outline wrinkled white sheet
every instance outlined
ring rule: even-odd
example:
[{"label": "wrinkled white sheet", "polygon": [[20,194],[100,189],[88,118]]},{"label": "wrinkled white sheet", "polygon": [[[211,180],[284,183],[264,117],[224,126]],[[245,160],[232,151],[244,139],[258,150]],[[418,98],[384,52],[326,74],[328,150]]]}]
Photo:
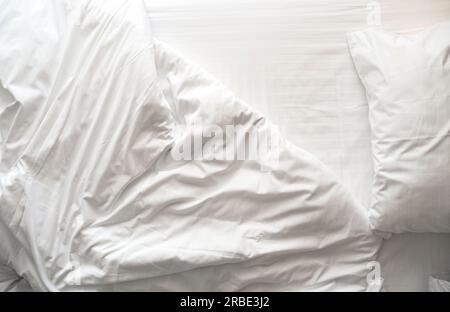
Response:
[{"label": "wrinkled white sheet", "polygon": [[8,266],[0,265],[0,292],[22,292],[31,291],[30,285],[28,283],[25,279],[18,277],[16,272],[9,267]]},{"label": "wrinkled white sheet", "polygon": [[429,280],[429,290],[432,292],[450,292],[450,272],[442,272],[442,273],[431,276]]},{"label": "wrinkled white sheet", "polygon": [[[372,160],[370,144],[370,129],[364,91],[360,84],[349,54],[346,39],[346,33],[367,28],[367,21],[377,24],[377,15],[382,28],[390,31],[402,31],[416,30],[450,19],[450,0],[382,0],[376,1],[354,0],[240,0],[215,1],[199,0],[192,1],[170,0],[159,2],[146,0],[155,37],[162,40],[197,64],[206,69],[232,90],[239,97],[268,116],[283,129],[288,139],[317,156],[327,165],[365,206],[369,206],[372,181]],[[450,235],[438,234],[397,234],[384,243],[379,257],[386,290],[413,291],[427,291],[429,275],[450,269]]]},{"label": "wrinkled white sheet", "polygon": [[0,243],[2,266],[6,265],[22,276],[37,290],[353,290],[377,289],[367,285],[367,277],[381,241],[369,231],[365,208],[357,202],[331,171],[312,155],[284,140],[278,162],[266,164],[270,170],[262,171],[259,161],[174,161],[168,152],[184,140],[172,131],[179,121],[189,124],[200,117],[205,124],[257,126],[263,134],[276,130],[271,122],[239,100],[220,83],[161,43],[153,44],[147,14],[140,1],[5,1],[0,4],[0,80],[2,91],[0,106],[1,160],[0,167],[0,230],[3,234]]}]

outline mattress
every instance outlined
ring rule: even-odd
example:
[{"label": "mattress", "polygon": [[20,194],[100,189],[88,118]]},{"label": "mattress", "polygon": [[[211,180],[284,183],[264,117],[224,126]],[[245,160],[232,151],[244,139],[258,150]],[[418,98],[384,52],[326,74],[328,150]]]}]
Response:
[{"label": "mattress", "polygon": [[[224,1],[219,3],[202,0],[186,1],[169,0],[162,2],[145,1],[155,38],[163,41],[195,63],[207,70],[231,89],[236,95],[271,119],[291,142],[319,157],[350,189],[357,199],[368,208],[372,179],[372,167],[368,113],[363,89],[359,82],[348,51],[345,36],[347,32],[373,27],[400,32],[418,30],[433,24],[450,19],[450,2],[445,0],[399,0],[391,1],[325,0],[273,1]],[[448,269],[450,265],[450,234],[398,234],[384,242],[379,256],[385,291],[427,291],[429,276]]]}]

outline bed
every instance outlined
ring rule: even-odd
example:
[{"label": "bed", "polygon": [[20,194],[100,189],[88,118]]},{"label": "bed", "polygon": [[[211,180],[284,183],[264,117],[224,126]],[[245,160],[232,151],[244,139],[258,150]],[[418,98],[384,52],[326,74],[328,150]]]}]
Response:
[{"label": "bed", "polygon": [[[318,158],[350,192],[356,201],[364,207],[368,208],[372,177],[372,166],[368,112],[363,90],[352,64],[346,41],[346,32],[372,27],[382,27],[389,30],[398,31],[418,29],[450,18],[450,4],[446,0],[384,1],[329,1],[230,1],[215,3],[200,0],[187,2],[170,0],[160,3],[145,1],[144,17],[151,26],[155,52],[155,70],[163,77],[183,75],[183,70],[171,65],[171,60],[180,60],[178,65],[207,70],[213,77],[195,76],[192,81],[205,79],[215,86],[221,82],[253,110],[269,118],[290,142]],[[202,277],[218,274],[228,281],[223,285],[211,281],[211,288],[221,290],[247,290],[245,280],[234,277],[240,269],[253,282],[251,290],[309,290],[300,281],[312,279],[309,275],[301,276],[287,288],[273,288],[265,281],[258,282],[258,266],[268,263],[250,262],[229,267],[220,257],[196,255],[197,259],[205,258],[203,264],[217,266],[217,270],[192,266],[188,256],[175,263],[164,261],[156,262],[150,273],[145,258],[129,259],[123,251],[120,258],[102,259],[101,252],[99,256],[105,268],[84,258],[86,270],[73,274],[72,268],[64,267],[62,273],[57,271],[53,277],[60,285],[44,280],[31,286],[38,289],[56,290],[55,285],[76,286],[86,272],[85,290],[178,290],[203,290]],[[428,289],[428,280],[431,275],[448,269],[450,265],[450,234],[401,234],[384,241],[377,259],[381,265],[384,291],[422,291]],[[308,263],[307,267],[317,268],[315,279],[330,281],[337,272],[323,270],[323,258],[306,257],[296,259],[296,253],[277,258],[279,272],[285,264],[287,278],[281,272],[275,276],[289,280],[289,270],[295,271],[300,259]],[[336,284],[325,283],[315,285],[310,290],[362,290],[361,278],[365,273],[362,266],[357,268],[359,279],[357,283],[343,279]],[[377,240],[362,233],[362,247],[347,250],[348,255],[363,249],[361,257],[366,261],[377,251]],[[16,280],[10,268],[0,267],[2,287],[7,290],[23,290],[23,280]],[[94,247],[100,242],[95,239],[106,234],[119,237],[124,233],[101,229],[89,231],[89,226],[86,233]],[[51,202],[50,190],[37,183],[32,185],[32,194],[42,194],[32,200]],[[28,255],[21,255],[24,262],[39,258],[39,250],[31,244]],[[153,66],[140,52],[132,56],[142,61],[153,72]],[[23,273],[41,275],[44,264],[37,273],[26,269],[27,263],[20,263]],[[14,241],[14,235],[1,225],[2,236]],[[0,251],[11,254],[17,251],[7,243]],[[178,269],[177,265],[183,267],[173,279],[164,275]],[[349,233],[360,233],[359,224],[350,227]],[[128,260],[130,267],[120,268],[122,264],[116,260]],[[233,258],[237,255],[230,252],[231,263],[242,260]],[[164,96],[170,104],[170,92],[164,92]],[[137,279],[136,275],[149,274],[148,278]],[[95,195],[90,194],[90,201],[96,203]],[[257,233],[251,233],[252,238],[259,240]],[[76,225],[78,216],[70,215]],[[276,255],[277,249],[268,249]],[[351,261],[343,257],[339,261]],[[126,273],[117,274],[123,268]],[[199,237],[205,234],[198,230]],[[126,93],[119,93],[126,99]],[[112,248],[106,244],[103,248]]]}]

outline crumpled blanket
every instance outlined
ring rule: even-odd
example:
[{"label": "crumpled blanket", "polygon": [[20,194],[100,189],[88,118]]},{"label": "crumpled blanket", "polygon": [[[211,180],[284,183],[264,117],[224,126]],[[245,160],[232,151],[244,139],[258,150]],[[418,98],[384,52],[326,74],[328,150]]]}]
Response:
[{"label": "crumpled blanket", "polygon": [[[357,291],[379,289],[380,283],[369,278],[381,241],[370,232],[365,210],[327,168],[312,155],[288,142],[270,121],[238,99],[222,84],[159,41],[153,39],[145,8],[140,1],[26,1],[1,3],[0,24],[0,232],[4,234],[0,243],[0,263],[9,267],[26,280],[34,290],[63,291],[75,290],[222,291],[270,291],[293,290]],[[238,136],[233,142],[219,140],[219,149],[208,149],[208,157],[178,158],[173,155],[190,144],[189,138],[205,147],[205,129],[226,130],[229,125],[249,133],[253,128],[262,138],[275,136],[277,142],[276,157],[265,156],[255,159],[222,159],[224,148],[246,144],[245,135]]]}]

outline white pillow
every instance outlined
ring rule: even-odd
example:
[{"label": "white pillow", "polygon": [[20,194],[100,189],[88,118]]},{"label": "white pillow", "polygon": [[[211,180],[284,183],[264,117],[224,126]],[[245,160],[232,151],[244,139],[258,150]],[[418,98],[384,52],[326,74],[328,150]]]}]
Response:
[{"label": "white pillow", "polygon": [[402,35],[376,30],[351,33],[348,37],[349,46],[356,69],[365,88],[368,102],[372,135],[373,158],[375,171],[372,200],[369,216],[372,228],[376,230],[396,233],[405,232],[450,232],[450,22],[434,26],[414,35]]}]

